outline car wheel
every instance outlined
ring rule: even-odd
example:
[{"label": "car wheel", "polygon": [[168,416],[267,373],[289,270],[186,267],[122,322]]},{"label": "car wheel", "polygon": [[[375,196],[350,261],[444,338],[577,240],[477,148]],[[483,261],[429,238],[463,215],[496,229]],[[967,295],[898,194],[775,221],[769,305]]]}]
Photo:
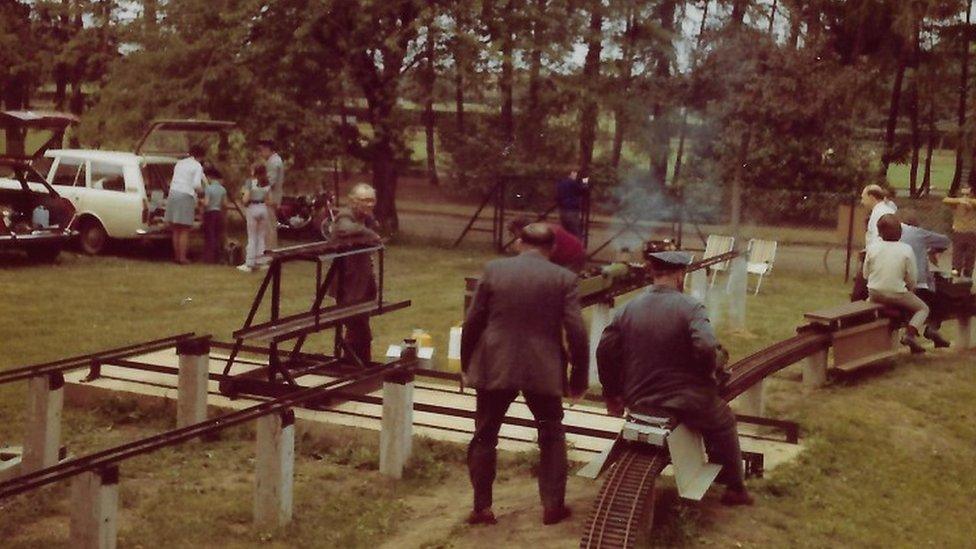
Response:
[{"label": "car wheel", "polygon": [[79,244],[83,253],[90,255],[97,255],[103,250],[107,242],[108,237],[106,231],[98,220],[86,219],[80,224],[79,231]]},{"label": "car wheel", "polygon": [[61,252],[61,246],[40,246],[34,248],[28,249],[27,252],[28,257],[33,261],[49,263],[54,262]]}]

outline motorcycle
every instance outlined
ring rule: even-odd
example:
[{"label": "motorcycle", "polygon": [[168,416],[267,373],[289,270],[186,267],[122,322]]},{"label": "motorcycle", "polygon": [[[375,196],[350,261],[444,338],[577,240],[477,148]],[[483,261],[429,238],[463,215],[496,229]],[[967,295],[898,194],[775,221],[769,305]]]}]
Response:
[{"label": "motorcycle", "polygon": [[332,194],[328,192],[320,192],[322,193],[293,196],[284,196],[277,210],[278,230],[295,235],[325,240],[329,238],[336,216],[335,200]]}]

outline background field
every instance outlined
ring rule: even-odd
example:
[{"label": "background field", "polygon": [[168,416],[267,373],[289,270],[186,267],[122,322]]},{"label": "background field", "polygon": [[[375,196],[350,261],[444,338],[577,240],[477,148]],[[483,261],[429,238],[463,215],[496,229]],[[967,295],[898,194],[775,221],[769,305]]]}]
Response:
[{"label": "background field", "polygon": [[[837,383],[810,395],[802,394],[795,371],[785,371],[769,388],[770,415],[800,422],[806,449],[800,460],[750,484],[759,498],[755,509],[726,510],[712,498],[694,506],[677,500],[669,480],[661,481],[656,545],[826,546],[969,545],[976,536],[971,511],[976,473],[976,416],[968,404],[976,400],[976,372],[971,351],[964,357],[952,351],[899,359],[897,367]],[[249,429],[236,429],[219,441],[175,448],[127,462],[123,465],[121,546],[209,546],[219,539],[222,546],[342,547],[469,547],[493,544],[573,547],[597,484],[572,478],[568,495],[576,513],[572,522],[540,531],[532,468],[534,455],[504,457],[496,506],[503,522],[496,528],[466,528],[460,522],[470,499],[461,446],[420,442],[407,480],[396,485],[377,476],[377,434],[336,430],[328,440],[298,442],[296,523],[281,532],[256,532],[249,523],[253,445]],[[0,271],[0,284],[7,314],[0,316],[3,339],[0,369],[24,365],[189,330],[225,338],[240,324],[260,278],[225,267],[196,265],[184,268],[136,253],[95,258],[66,254],[58,266],[31,266],[12,259]],[[442,358],[449,326],[459,320],[464,276],[476,274],[489,255],[477,250],[449,250],[416,243],[395,245],[389,250],[389,296],[414,300],[413,307],[374,322],[377,353],[417,327],[431,331]],[[781,269],[766,284],[761,295],[749,298],[749,335],[729,335],[720,314],[715,317],[723,341],[737,358],[792,334],[804,311],[842,301],[846,290],[838,278]],[[65,439],[73,452],[82,453],[171,427],[171,410],[139,410],[121,400],[88,410],[68,409],[65,415]],[[0,503],[0,535],[5,547],[63,547],[68,513],[65,485]],[[0,387],[0,442],[17,445],[25,402],[23,385]],[[286,291],[308,289],[311,273],[298,270]],[[306,302],[296,296],[287,301],[296,310]],[[329,342],[323,337],[312,342],[324,349]]]}]

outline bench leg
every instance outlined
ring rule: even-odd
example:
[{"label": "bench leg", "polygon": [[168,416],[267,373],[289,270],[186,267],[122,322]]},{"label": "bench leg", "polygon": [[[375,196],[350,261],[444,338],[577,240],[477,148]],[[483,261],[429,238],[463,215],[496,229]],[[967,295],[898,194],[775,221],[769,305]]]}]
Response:
[{"label": "bench leg", "polygon": [[808,389],[815,389],[821,387],[826,383],[828,363],[828,349],[823,349],[807,357],[804,363],[802,377],[804,387]]},{"label": "bench leg", "polygon": [[51,375],[31,378],[29,384],[27,427],[22,457],[21,474],[30,473],[57,464],[60,450],[61,423],[64,395],[64,380],[60,372]]},{"label": "bench leg", "polygon": [[261,529],[274,529],[288,524],[292,517],[294,469],[294,412],[289,410],[283,413],[264,416],[256,420],[256,443],[257,447],[255,496],[254,503],[254,524]]},{"label": "bench leg", "polygon": [[117,541],[118,480],[119,474],[117,465],[103,470],[82,473],[72,480],[71,491],[70,547],[74,549],[115,549]]}]

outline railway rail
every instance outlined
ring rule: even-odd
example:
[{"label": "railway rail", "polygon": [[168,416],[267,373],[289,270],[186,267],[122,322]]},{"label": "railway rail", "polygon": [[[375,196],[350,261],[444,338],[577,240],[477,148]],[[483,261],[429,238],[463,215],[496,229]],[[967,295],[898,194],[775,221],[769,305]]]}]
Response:
[{"label": "railway rail", "polygon": [[[639,536],[646,535],[648,519],[653,511],[654,486],[658,477],[670,461],[668,451],[662,447],[630,443],[622,452],[604,482],[588,517],[580,545],[584,549],[606,548],[621,549],[633,547]],[[830,333],[818,330],[813,326],[806,326],[799,329],[796,336],[779,342],[744,358],[728,367],[731,375],[719,392],[724,400],[730,401],[764,378],[814,353],[829,347],[831,339]]]}]

